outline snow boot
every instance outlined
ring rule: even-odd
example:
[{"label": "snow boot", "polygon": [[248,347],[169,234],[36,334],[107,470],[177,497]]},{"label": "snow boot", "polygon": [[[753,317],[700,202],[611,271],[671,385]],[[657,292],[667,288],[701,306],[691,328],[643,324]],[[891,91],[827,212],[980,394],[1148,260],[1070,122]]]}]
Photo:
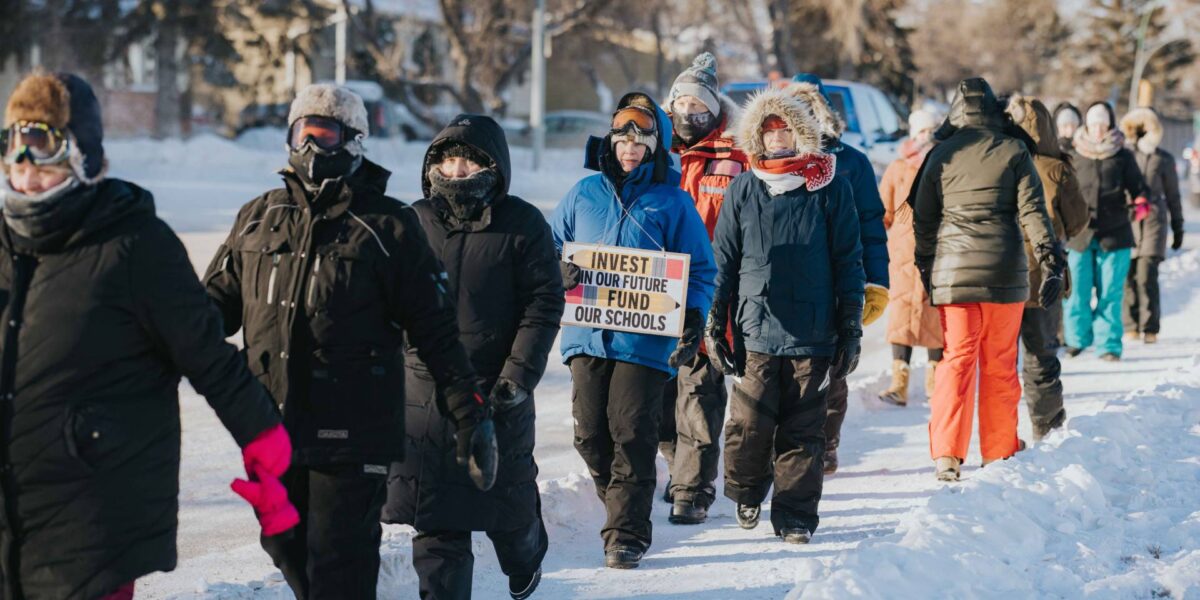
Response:
[{"label": "snow boot", "polygon": [[669,478],[661,498],[664,503],[670,504],[674,504],[673,495],[671,491],[671,485],[672,487],[671,479]]},{"label": "snow boot", "polygon": [[693,501],[681,500],[674,502],[669,518],[669,522],[673,524],[694,525],[705,523],[707,516],[707,508],[696,504]]},{"label": "snow boot", "polygon": [[[998,460],[1006,460],[1011,457],[1006,457],[1002,459],[984,459],[981,466],[985,467],[994,462]],[[1019,439],[1018,441],[1019,443],[1016,452],[1022,451],[1026,449],[1027,445],[1025,441]]]},{"label": "snow boot", "polygon": [[937,367],[940,361],[930,360],[926,368],[924,385],[925,387],[926,398],[931,399],[933,395],[935,387],[935,376]]},{"label": "snow boot", "polygon": [[880,400],[888,404],[903,407],[907,405],[909,379],[910,375],[910,367],[908,363],[902,360],[893,360],[892,375],[892,382],[889,388],[879,395]]},{"label": "snow boot", "polygon": [[837,452],[836,448],[832,449],[827,449],[823,456],[823,473],[826,475],[831,475],[836,473],[839,465]]},{"label": "snow boot", "polygon": [[605,551],[605,559],[606,567],[614,569],[633,569],[638,567],[644,552],[636,548],[625,546],[615,546]]},{"label": "snow boot", "polygon": [[955,457],[940,457],[935,461],[936,475],[937,480],[950,482],[959,481],[961,461]]},{"label": "snow boot", "polygon": [[788,526],[780,530],[780,536],[785,542],[793,544],[809,544],[813,533],[803,526],[793,527]]},{"label": "snow boot", "polygon": [[758,524],[761,512],[761,505],[749,505],[737,504],[736,517],[739,526],[743,529],[750,530],[755,528]]},{"label": "snow boot", "polygon": [[1127,341],[1135,341],[1140,339],[1140,333],[1136,330],[1126,330],[1124,333],[1124,339]]},{"label": "snow boot", "polygon": [[1065,353],[1068,357],[1073,358],[1079,356],[1083,351],[1083,349],[1070,346],[1065,346],[1064,349]]},{"label": "snow boot", "polygon": [[509,577],[509,590],[511,598],[515,600],[524,600],[530,597],[539,585],[542,573],[540,566],[532,575],[513,575]]},{"label": "snow boot", "polygon": [[1157,343],[1157,334],[1148,332],[1144,334],[1143,341],[1144,344],[1153,344]]},{"label": "snow boot", "polygon": [[1108,362],[1120,362],[1120,356],[1114,353],[1107,352],[1102,354],[1098,357],[1103,361]]}]

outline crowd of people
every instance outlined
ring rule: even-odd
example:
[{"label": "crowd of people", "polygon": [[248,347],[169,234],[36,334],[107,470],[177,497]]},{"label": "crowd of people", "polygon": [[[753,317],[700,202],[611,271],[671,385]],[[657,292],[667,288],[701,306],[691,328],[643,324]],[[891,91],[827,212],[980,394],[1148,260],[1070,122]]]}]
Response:
[{"label": "crowd of people", "polygon": [[[1072,357],[1094,346],[1104,360],[1118,360],[1130,340],[1154,343],[1160,330],[1158,264],[1184,241],[1180,186],[1154,110],[1139,107],[1118,120],[1108,103],[1050,108],[1034,97],[1000,97],[979,77],[962,81],[946,116],[918,109],[909,116],[909,136],[878,184],[868,157],[841,139],[845,126],[818,77],[805,73],[736,104],[720,93],[716,59],[705,52],[677,77],[663,106],[643,92],[628,93],[613,108],[610,132],[587,142],[585,164],[596,173],[576,183],[549,217],[509,191],[514,177],[504,130],[487,115],[459,114],[430,143],[421,170],[422,199],[410,207],[385,195],[390,172],[366,157],[368,118],[362,99],[346,88],[321,83],[303,89],[291,104],[283,184],[244,205],[202,278],[197,278],[179,239],[155,214],[151,193],[107,174],[99,103],[86,81],[69,74],[34,73],[20,83],[5,107],[0,267],[4,333],[0,341],[0,566],[4,598],[130,599],[139,576],[175,568],[180,456],[179,379],[186,375],[242,449],[246,477],[231,484],[262,524],[261,544],[297,598],[375,598],[383,522],[415,527],[412,558],[422,599],[466,599],[472,594],[472,531],[488,534],[515,600],[534,594],[549,547],[537,484],[534,395],[556,340],[571,375],[574,442],[608,516],[600,533],[607,568],[635,569],[651,545],[657,453],[667,458],[672,525],[703,524],[714,501],[723,447],[724,489],[741,528],[755,529],[769,495],[771,528],[786,543],[808,544],[818,529],[824,479],[838,470],[837,451],[864,328],[887,314],[893,379],[879,399],[898,408],[908,405],[913,348],[925,348],[931,461],[937,480],[958,481],[977,412],[983,465],[1009,458],[1027,446],[1017,435],[1019,400],[1026,397],[1035,442],[1065,422],[1059,348]],[[580,284],[584,272],[562,254],[567,242],[686,254],[689,258],[682,335],[668,336],[571,325],[560,327],[566,293]],[[225,341],[241,330],[242,351]]]}]

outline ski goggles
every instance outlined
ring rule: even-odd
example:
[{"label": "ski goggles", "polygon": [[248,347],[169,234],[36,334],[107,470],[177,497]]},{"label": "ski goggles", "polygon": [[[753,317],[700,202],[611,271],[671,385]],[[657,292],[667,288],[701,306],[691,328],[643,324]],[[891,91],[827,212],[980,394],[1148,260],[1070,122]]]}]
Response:
[{"label": "ski goggles", "polygon": [[636,107],[625,107],[613,115],[611,133],[627,133],[632,129],[634,133],[645,135],[651,135],[655,133],[657,125],[655,116],[644,109]]},{"label": "ski goggles", "polygon": [[69,153],[69,139],[63,131],[44,123],[34,122],[18,121],[0,133],[0,146],[4,147],[3,161],[9,165],[14,165],[22,161],[27,161],[37,166],[58,164],[66,161]]},{"label": "ski goggles", "polygon": [[320,151],[332,152],[340,150],[349,142],[361,136],[360,132],[346,126],[336,119],[318,116],[308,116],[297,119],[289,128],[288,144],[291,149],[298,150],[310,142]]}]

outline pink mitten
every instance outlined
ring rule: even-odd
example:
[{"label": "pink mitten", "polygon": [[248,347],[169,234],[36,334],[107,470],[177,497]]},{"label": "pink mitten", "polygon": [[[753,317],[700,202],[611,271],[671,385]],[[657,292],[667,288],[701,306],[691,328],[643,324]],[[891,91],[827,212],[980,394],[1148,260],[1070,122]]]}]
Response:
[{"label": "pink mitten", "polygon": [[1134,221],[1140,221],[1146,218],[1151,213],[1151,206],[1145,197],[1140,196],[1134,200]]},{"label": "pink mitten", "polygon": [[273,536],[285,532],[298,524],[300,519],[298,512],[287,497],[287,490],[278,479],[259,469],[255,472],[257,481],[236,479],[231,484],[232,490],[248,502],[254,509],[265,536]]},{"label": "pink mitten", "polygon": [[282,476],[290,465],[292,449],[289,436],[281,423],[266,430],[260,434],[243,449],[243,456],[245,469],[248,476],[253,476],[257,469],[261,469],[265,473],[276,479]]}]

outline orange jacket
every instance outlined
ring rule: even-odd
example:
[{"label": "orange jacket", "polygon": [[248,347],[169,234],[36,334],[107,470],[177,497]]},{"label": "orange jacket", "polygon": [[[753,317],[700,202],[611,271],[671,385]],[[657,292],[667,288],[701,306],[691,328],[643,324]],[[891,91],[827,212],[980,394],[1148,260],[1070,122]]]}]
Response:
[{"label": "orange jacket", "polygon": [[711,241],[726,189],[736,176],[749,169],[749,161],[744,152],[735,147],[731,132],[725,132],[730,119],[726,116],[718,127],[705,138],[691,147],[678,145],[671,150],[679,155],[682,179],[681,188],[690,194],[707,230]]}]

